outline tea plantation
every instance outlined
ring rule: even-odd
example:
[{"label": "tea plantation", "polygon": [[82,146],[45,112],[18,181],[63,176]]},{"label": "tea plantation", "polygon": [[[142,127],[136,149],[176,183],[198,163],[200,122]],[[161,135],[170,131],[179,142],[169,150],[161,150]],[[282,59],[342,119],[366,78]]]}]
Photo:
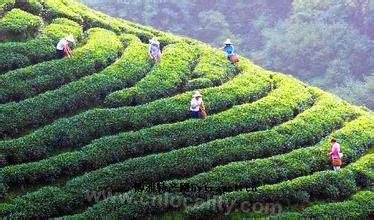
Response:
[{"label": "tea plantation", "polygon": [[[166,33],[127,21],[113,18],[88,8],[73,0],[35,0],[25,1],[0,0],[0,217],[13,219],[34,218],[50,218],[77,219],[106,218],[140,219],[152,216],[158,218],[220,219],[237,216],[251,216],[281,219],[321,218],[360,219],[374,217],[374,115],[370,110],[352,105],[331,94],[307,85],[288,75],[265,70],[242,57],[238,64],[230,64],[223,52],[195,40]],[[194,90],[202,92],[208,115],[204,120],[191,119],[189,105]],[[55,59],[55,47],[58,41],[70,33],[77,39],[71,58]],[[337,138],[342,147],[343,165],[340,171],[331,171],[329,152],[331,138]],[[159,63],[152,62],[147,55],[148,41],[155,35],[161,43],[163,55]],[[244,212],[243,203],[248,207]]]}]

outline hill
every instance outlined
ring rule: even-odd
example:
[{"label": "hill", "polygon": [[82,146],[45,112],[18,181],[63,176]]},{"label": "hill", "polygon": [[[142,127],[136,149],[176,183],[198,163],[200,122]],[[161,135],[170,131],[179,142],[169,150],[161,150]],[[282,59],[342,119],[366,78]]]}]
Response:
[{"label": "hill", "polygon": [[[4,218],[34,218],[38,217],[91,218],[108,216],[127,219],[155,216],[159,217],[220,218],[238,208],[231,216],[245,216],[244,211],[252,211],[250,215],[269,216],[285,218],[320,217],[362,218],[373,215],[374,141],[374,115],[369,110],[357,107],[317,88],[311,87],[288,75],[265,70],[242,57],[237,65],[229,65],[223,52],[195,40],[158,31],[154,29],[104,15],[72,0],[31,0],[27,2],[7,0],[0,0],[0,175],[0,216]],[[190,120],[189,105],[193,91],[199,89],[203,95],[209,117],[203,120]],[[327,154],[330,149],[329,140],[333,137],[339,139],[344,155],[344,165],[340,171],[331,171]],[[55,59],[55,46],[58,40],[70,33],[78,40],[71,58]],[[147,56],[147,42],[154,36],[159,37],[163,51],[161,63],[154,64]]]}]

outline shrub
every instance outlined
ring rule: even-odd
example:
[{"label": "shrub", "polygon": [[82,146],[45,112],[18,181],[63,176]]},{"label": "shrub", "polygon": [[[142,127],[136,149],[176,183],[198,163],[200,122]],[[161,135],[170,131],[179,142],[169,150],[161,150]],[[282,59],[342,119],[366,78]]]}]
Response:
[{"label": "shrub", "polygon": [[[48,90],[54,89],[60,86],[100,70],[111,63],[117,56],[122,45],[114,33],[101,29],[92,29],[86,45],[74,51],[72,58],[66,58],[59,60],[54,60],[42,63],[29,67],[9,72],[0,76],[2,87],[0,90],[0,98],[1,102],[13,100],[19,100],[33,96]],[[7,134],[12,136],[20,132],[17,118],[11,118],[7,115],[13,110],[5,105],[2,110],[1,119],[4,123],[0,127],[0,134]],[[29,109],[31,112],[33,109]],[[38,119],[32,119],[35,121]]]},{"label": "shrub", "polygon": [[15,69],[39,62],[44,61],[50,60],[55,58],[55,47],[59,39],[60,39],[70,33],[73,34],[76,39],[79,39],[82,33],[82,30],[78,24],[67,19],[55,19],[52,23],[42,30],[42,33],[36,39],[30,40],[26,42],[9,42],[0,44],[0,50],[2,51],[0,54],[0,73],[6,71]]},{"label": "shrub", "polygon": [[[10,36],[10,40],[16,39],[17,40],[30,38],[34,36],[39,29],[43,23],[42,19],[40,17],[30,14],[19,9],[12,9],[11,11],[7,12],[5,16],[0,19],[0,35]],[[0,39],[1,40],[7,40],[5,39]]]},{"label": "shrub", "polygon": [[302,213],[302,217],[307,218],[322,218],[324,219],[329,218],[354,219],[358,219],[368,217],[368,215],[374,213],[374,192],[368,191],[362,191],[353,196],[352,200],[345,201],[341,202],[322,204],[306,208]]},{"label": "shrub", "polygon": [[[303,144],[309,144],[314,143],[338,127],[342,127],[345,120],[349,120],[358,116],[354,109],[349,109],[345,103],[332,102],[336,97],[325,97],[317,103],[317,104],[291,121],[276,127],[270,130],[243,135],[239,138],[233,138],[229,141],[233,142],[237,139],[235,148],[243,150],[249,145],[251,151],[247,153],[253,155],[247,158],[259,158],[284,153],[299,148]],[[215,168],[207,173],[203,173],[185,180],[180,180],[172,181],[168,184],[178,184],[208,185],[233,188],[234,187],[254,187],[266,183],[271,183],[286,179],[290,179],[300,175],[304,175],[314,171],[326,168],[328,163],[324,163],[325,159],[317,156],[323,154],[322,150],[328,141],[324,139],[318,145],[311,148],[307,148],[294,151],[288,154],[280,155],[269,158],[233,163]],[[351,148],[357,147],[363,144],[361,147],[370,146],[370,142],[367,136],[360,136],[363,142],[352,142],[349,140],[342,139],[342,144]],[[311,159],[305,160],[300,159],[302,154]],[[332,135],[338,135],[345,136],[341,132],[336,132]],[[355,155],[354,158],[360,157]],[[216,143],[217,147],[221,147]],[[351,156],[347,153],[347,157]]]},{"label": "shrub", "polygon": [[[208,118],[201,122],[193,120],[166,125],[162,125],[134,132],[126,133],[119,135],[94,141],[91,145],[85,147],[80,151],[68,153],[49,158],[45,160],[33,163],[11,166],[0,169],[0,175],[6,176],[6,182],[14,184],[25,182],[36,183],[40,181],[49,181],[64,174],[72,175],[81,173],[90,169],[97,169],[106,165],[126,159],[130,157],[139,156],[143,154],[162,151],[168,151],[186,146],[193,145],[250,131],[268,128],[294,117],[294,109],[298,112],[302,111],[309,107],[313,101],[312,97],[303,86],[299,85],[286,89],[290,85],[285,83],[281,82],[281,86],[266,97],[252,104],[248,104],[236,106],[229,110]],[[226,143],[235,142],[236,138],[234,137],[224,141]],[[264,109],[269,109],[265,115],[260,111]],[[44,150],[51,151],[51,149],[41,149]],[[38,149],[34,149],[35,154]],[[299,95],[295,96],[296,91]]]},{"label": "shrub", "polygon": [[[76,208],[87,199],[87,193],[95,192],[99,192],[110,187],[112,191],[123,190],[128,190],[140,184],[154,183],[159,181],[176,177],[186,176],[206,170],[210,169],[214,163],[211,156],[211,149],[200,146],[173,151],[166,153],[131,159],[121,163],[112,165],[105,168],[94,171],[68,181],[65,186],[61,189],[70,199],[64,203],[59,203],[59,206]],[[353,193],[356,189],[355,173],[348,169],[345,173],[343,170],[340,172],[322,172],[273,185],[268,185],[261,187],[255,192],[240,191],[229,193],[223,195],[225,200],[241,202],[245,200],[256,201],[278,201],[284,203],[297,203],[305,199],[301,197],[294,198],[295,192],[306,191],[305,196],[309,195],[314,198],[330,198],[334,199],[347,197]],[[53,195],[47,197],[43,196],[45,189],[42,188],[25,196],[21,196],[11,202],[18,209],[11,211],[16,215],[26,213],[27,216],[45,216],[44,210],[30,212],[26,211],[35,205],[34,200],[42,198],[49,203],[38,204],[50,210],[56,210],[55,201],[61,200]],[[362,144],[358,143],[359,147],[366,148],[363,145],[371,144],[373,131],[369,129],[372,124],[366,117],[362,117],[343,128],[338,138],[345,137],[348,139],[355,137],[362,139]],[[205,210],[211,202],[224,201],[220,199],[207,202],[192,208],[186,213],[205,214],[211,212],[211,210]],[[222,164],[222,156],[225,155],[229,156],[230,151],[224,151],[225,154],[220,154],[218,159]],[[201,149],[201,156],[196,155],[197,149]],[[356,124],[360,124],[363,126],[358,128]],[[351,147],[356,150],[356,145]],[[366,126],[361,123],[366,122]]]},{"label": "shrub", "polygon": [[80,15],[76,13],[62,1],[50,0],[44,0],[43,2],[44,10],[42,11],[42,15],[45,20],[51,20],[57,18],[63,17],[77,22],[81,24],[83,23],[83,19]]},{"label": "shrub", "polygon": [[29,0],[25,1],[15,1],[13,7],[22,9],[23,10],[36,15],[40,14],[43,9],[43,7],[39,0]]},{"label": "shrub", "polygon": [[[251,202],[279,202],[283,204],[298,204],[307,202],[311,199],[330,199],[334,200],[348,197],[357,190],[357,185],[355,172],[350,169],[351,165],[339,172],[333,171],[325,171],[317,172],[309,176],[305,176],[272,185],[266,185],[258,187],[256,191],[249,191],[243,190],[226,193],[216,198],[207,201],[203,203],[191,206],[186,208],[185,213],[190,216],[199,217],[210,215],[218,212],[217,207],[224,207],[223,203],[230,204],[235,201],[235,204],[239,204],[244,201]],[[342,129],[346,131],[340,134],[348,139],[355,136],[359,133],[357,130],[364,131],[365,128],[361,128],[353,127],[366,122],[368,127],[371,127],[369,118],[365,117],[361,117],[361,118],[351,123],[346,127]],[[353,163],[362,163],[363,160],[371,159],[367,157],[364,157]],[[365,138],[370,146],[373,137],[370,139]],[[368,169],[370,167],[361,167],[364,169]],[[295,216],[293,214],[286,216]],[[296,196],[294,195],[304,195],[302,196]]]},{"label": "shrub", "polygon": [[185,201],[183,196],[179,195],[169,194],[168,193],[155,195],[144,192],[131,192],[118,196],[114,196],[105,200],[90,208],[85,211],[81,214],[65,217],[62,219],[78,219],[76,218],[84,219],[101,218],[122,219],[143,218],[147,216],[147,214],[158,214],[173,208],[178,204],[182,205]]},{"label": "shrub", "polygon": [[[70,118],[63,118],[47,126],[21,138],[0,142],[0,151],[6,155],[8,161],[12,163],[25,162],[45,158],[51,145],[55,148],[64,147],[79,147],[101,136],[112,134],[117,132],[148,127],[168,122],[173,122],[186,119],[190,117],[190,112],[188,111],[192,93],[188,92],[177,96],[165,99],[161,99],[148,104],[134,107],[128,107],[113,109],[96,109],[88,111]],[[219,87],[206,89],[202,90],[207,108],[211,114],[224,110],[234,105],[256,100],[262,97],[270,91],[272,87],[272,83],[267,72],[256,73],[257,70],[252,67],[248,66],[243,61],[243,74],[241,74],[229,82]],[[160,114],[160,112],[168,112],[168,114]],[[36,151],[35,148],[40,149],[46,149]],[[253,86],[249,87],[248,84]]]},{"label": "shrub", "polygon": [[46,36],[54,41],[54,47],[60,39],[68,34],[73,34],[73,35],[76,39],[80,39],[80,38],[82,34],[82,30],[81,26],[77,23],[73,21],[63,18],[58,18],[54,20],[53,19],[52,23],[42,30],[42,36]]},{"label": "shrub", "polygon": [[183,86],[185,84],[190,73],[190,69],[194,66],[197,61],[197,57],[200,49],[193,45],[190,45],[182,41],[182,42],[169,46],[164,50],[162,59],[145,78],[138,82],[134,87],[115,92],[107,97],[106,101],[110,106],[133,105],[143,104],[159,98],[170,96],[183,91]]},{"label": "shrub", "polygon": [[68,1],[67,6],[73,11],[78,14],[82,16],[84,20],[83,26],[87,29],[91,27],[99,27],[111,30],[119,34],[125,33],[129,34],[133,34],[139,37],[143,43],[148,43],[148,40],[154,36],[158,37],[162,47],[167,45],[176,43],[182,40],[182,38],[171,34],[158,31],[154,30],[154,29],[134,24],[134,23],[124,20],[110,17],[104,14],[97,11],[91,9],[77,2],[73,1]]},{"label": "shrub", "polygon": [[[34,97],[16,103],[13,102],[0,106],[0,110],[8,122],[20,129],[40,126],[64,114],[73,113],[80,109],[90,107],[102,103],[106,95],[115,90],[121,89],[135,84],[140,79],[150,70],[151,64],[149,63],[146,51],[146,45],[142,44],[137,40],[126,49],[124,54],[116,63],[99,73],[85,77],[77,81],[65,85],[58,89],[44,93]],[[144,51],[143,53],[138,51]]]},{"label": "shrub", "polygon": [[[324,203],[308,207],[300,212],[286,212],[279,215],[272,217],[275,219],[287,219],[291,216],[297,217],[297,219],[330,219],[334,218],[345,219],[365,219],[374,212],[374,192],[370,191],[362,191],[355,194],[351,199],[340,202]],[[100,207],[98,204],[98,208],[95,213],[99,214]]]},{"label": "shrub", "polygon": [[221,85],[223,83],[227,81],[236,73],[235,66],[230,64],[227,60],[225,55],[220,51],[208,47],[202,46],[202,50],[201,54],[202,54],[197,65],[192,73],[192,79],[187,82],[186,88],[189,90],[204,88]]}]

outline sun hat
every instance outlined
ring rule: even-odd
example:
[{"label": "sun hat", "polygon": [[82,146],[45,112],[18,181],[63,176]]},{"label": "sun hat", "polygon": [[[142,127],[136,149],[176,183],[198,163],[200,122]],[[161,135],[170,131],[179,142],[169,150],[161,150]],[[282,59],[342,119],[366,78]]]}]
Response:
[{"label": "sun hat", "polygon": [[199,91],[195,91],[193,95],[193,98],[200,97],[202,97],[201,93]]},{"label": "sun hat", "polygon": [[67,41],[72,42],[74,43],[75,41],[74,36],[70,34],[71,35],[69,35],[65,38]]},{"label": "sun hat", "polygon": [[224,44],[229,45],[233,44],[232,43],[230,39],[226,39],[226,42],[225,40]]},{"label": "sun hat", "polygon": [[157,38],[155,37],[154,37],[148,41],[152,44],[159,44],[159,42]]}]

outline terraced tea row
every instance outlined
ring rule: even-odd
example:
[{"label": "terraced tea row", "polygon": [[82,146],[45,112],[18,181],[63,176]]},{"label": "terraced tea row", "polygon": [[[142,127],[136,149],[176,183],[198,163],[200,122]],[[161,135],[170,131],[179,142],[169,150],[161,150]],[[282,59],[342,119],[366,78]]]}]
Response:
[{"label": "terraced tea row", "polygon": [[[365,168],[370,168],[369,164],[372,159],[372,155],[360,159],[348,167],[343,169],[341,173],[326,171],[319,172],[310,176],[301,177],[288,181],[273,185],[260,186],[256,192],[248,192],[244,190],[241,192],[253,195],[246,201],[259,202],[268,202],[272,201],[277,202],[280,197],[284,204],[293,203],[306,203],[311,199],[325,195],[329,195],[329,199],[335,199],[344,198],[352,194],[357,186],[363,186],[358,184],[358,180],[359,172],[364,171]],[[99,218],[103,217],[132,219],[130,218],[145,218],[151,215],[156,215],[177,208],[183,208],[181,205],[189,204],[194,201],[201,201],[201,199],[188,198],[181,194],[177,193],[163,193],[157,194],[144,191],[142,192],[130,192],[123,194],[114,196],[99,202],[82,213],[71,216],[65,216],[64,219],[88,218]],[[363,205],[361,202],[368,202],[364,206],[368,209],[362,209],[353,204],[349,201],[336,204],[332,204],[327,208],[318,209],[306,208],[303,215],[296,213],[286,213],[275,217],[275,219],[299,219],[303,217],[311,217],[315,218],[319,217],[340,216],[364,217],[371,213],[372,206],[370,203],[372,199],[372,192],[361,192],[353,196],[354,200]],[[184,212],[192,217],[199,218],[205,218],[209,217],[213,218],[218,211],[225,212],[230,208],[235,209],[243,200],[234,200],[230,201],[220,196],[219,199],[205,203],[202,205],[189,206]],[[209,213],[198,212],[197,208],[215,210]],[[331,185],[330,191],[334,187],[334,194],[323,188],[327,185]],[[337,210],[341,207],[348,208],[348,210]],[[284,187],[287,185],[293,187],[288,190]],[[351,169],[355,166],[361,169]],[[321,194],[317,194],[318,190],[321,190]],[[369,180],[369,175],[364,177]],[[340,214],[334,216],[335,212]],[[352,186],[352,189],[347,188]],[[274,195],[278,196],[272,198]]]},{"label": "terraced tea row", "polygon": [[[7,167],[0,169],[0,174],[5,177],[5,182],[10,184],[33,183],[52,180],[65,174],[70,175],[78,174],[91,169],[95,169],[136,156],[140,156],[144,154],[170,150],[196,144],[199,144],[221,138],[237,135],[243,132],[248,132],[267,128],[285,121],[293,117],[295,113],[302,111],[313,103],[312,95],[307,93],[307,89],[300,85],[290,89],[285,89],[290,85],[281,82],[278,89],[275,90],[266,97],[252,104],[247,104],[235,106],[231,109],[208,118],[202,122],[194,120],[190,120],[173,124],[162,125],[134,132],[124,133],[119,135],[101,139],[94,141],[93,144],[86,146],[79,151],[63,154],[38,162]],[[261,111],[263,109],[270,109],[265,116]],[[294,92],[299,92],[300,94],[295,97]]]},{"label": "terraced tea row", "polygon": [[[228,193],[214,200],[210,200],[202,205],[190,206],[185,213],[191,216],[202,218],[224,210],[231,204],[239,204],[245,200],[236,194],[248,194],[245,201],[250,202],[267,202],[272,201],[277,202],[297,204],[307,202],[313,198],[328,198],[335,199],[347,197],[356,191],[356,186],[367,187],[374,178],[372,171],[373,165],[373,155],[367,155],[343,170],[344,174],[341,174],[329,171],[318,172],[310,176],[300,177],[294,180],[283,182],[278,184],[259,187],[256,192],[241,191]],[[130,192],[122,195],[112,197],[99,203],[80,215],[72,216],[73,217],[105,216],[120,217],[133,216],[144,217],[151,214],[156,214],[176,207],[164,201],[173,201],[173,204],[185,204],[186,201],[195,201],[197,198],[187,198],[181,195],[175,194],[151,194],[146,192],[134,193]],[[348,127],[336,132],[348,140],[355,136],[357,125],[363,123],[367,123],[371,128],[366,135],[372,133],[373,128],[369,123],[368,118],[363,117],[347,125]],[[243,173],[243,169],[238,172],[231,172],[220,176],[220,178]],[[373,147],[373,136],[364,137]],[[218,186],[224,186],[224,179]],[[340,136],[333,133],[333,137]],[[210,212],[203,212],[206,208]],[[267,170],[266,174],[272,176]],[[357,137],[358,140],[363,137]],[[356,145],[351,147],[355,149]],[[296,170],[299,168],[293,166]],[[258,172],[259,175],[264,172]],[[328,189],[322,188],[328,186]],[[285,215],[289,217],[294,215]],[[105,196],[104,192],[101,196]],[[362,149],[357,151],[362,152]],[[319,154],[320,157],[324,154]]]},{"label": "terraced tea row", "polygon": [[[357,117],[358,113],[354,108],[349,108],[346,103],[337,103],[331,102],[336,98],[322,95],[315,105],[310,109],[300,114],[293,120],[269,130],[241,135],[237,138],[232,138],[232,141],[238,142],[236,147],[242,146],[243,148],[250,147],[253,155],[250,159],[259,158],[283,153],[283,155],[276,156],[272,158],[260,159],[252,161],[234,163],[216,168],[207,173],[203,173],[185,180],[170,181],[166,184],[175,185],[188,184],[198,186],[210,185],[214,187],[220,186],[225,187],[254,187],[264,184],[264,182],[279,181],[278,178],[292,178],[287,175],[287,170],[291,170],[291,174],[295,174],[299,175],[305,172],[313,172],[313,168],[316,168],[319,161],[308,160],[297,170],[288,169],[287,166],[291,167],[297,163],[296,158],[301,154],[308,156],[308,158],[318,158],[314,150],[320,149],[328,151],[323,148],[329,140],[324,139],[318,144],[310,148],[296,150],[304,145],[313,144],[317,142],[335,129],[342,127],[346,120],[351,120]],[[333,135],[340,134],[335,132]],[[347,145],[354,146],[349,144],[349,139]],[[284,154],[290,151],[292,153]],[[268,173],[271,169],[271,174]]]},{"label": "terraced tea row", "polygon": [[[224,204],[238,204],[243,201],[252,202],[278,202],[288,204],[296,204],[306,202],[311,198],[321,199],[326,198],[331,198],[335,199],[348,196],[356,191],[356,174],[358,183],[367,183],[373,176],[367,176],[363,174],[372,172],[372,161],[369,155],[360,159],[352,168],[342,172],[336,172],[328,171],[318,172],[310,176],[301,177],[273,185],[267,185],[257,188],[257,192],[245,191],[238,191],[227,193],[219,197],[198,205],[190,207],[186,211],[189,215],[200,216],[210,215],[218,212],[217,207],[223,207]],[[346,148],[343,149],[348,158],[344,160],[348,162],[356,159],[368,149],[374,146],[373,127],[372,123],[373,117],[366,115],[350,123],[337,134],[334,134],[333,136],[344,140]],[[303,158],[309,158],[313,160],[321,160],[318,166],[327,167],[326,155],[322,153],[328,152],[325,150],[312,158],[303,156],[295,157],[299,160],[296,170]],[[359,172],[352,173],[351,169],[359,170]]]},{"label": "terraced tea row", "polygon": [[[364,219],[374,213],[374,192],[370,191],[361,191],[352,196],[352,199],[347,200],[340,202],[336,202],[320,204],[308,207],[300,213],[296,212],[286,212],[274,217],[274,219],[302,219],[306,218],[311,219],[322,218],[327,219],[333,217],[343,219]],[[341,211],[344,210],[344,212]]]},{"label": "terraced tea row", "polygon": [[[157,100],[148,104],[134,107],[126,107],[114,109],[97,109],[85,112],[74,117],[61,119],[47,126],[21,138],[0,142],[0,151],[5,159],[1,161],[4,165],[6,162],[13,164],[46,158],[51,150],[63,147],[80,147],[99,137],[133,129],[140,129],[144,127],[150,127],[159,124],[184,120],[191,117],[187,107],[191,97],[191,93],[186,93],[169,98]],[[213,88],[209,88],[202,90],[208,110],[211,114],[222,111],[235,105],[259,99],[269,92],[273,85],[272,81],[269,74],[260,70],[247,65],[243,62],[241,67],[244,72],[222,86]],[[168,112],[168,114],[160,114],[160,112]]]},{"label": "terraced tea row", "polygon": [[144,78],[133,87],[120,91],[118,91],[108,97],[106,101],[112,106],[133,105],[145,104],[146,103],[161,98],[171,96],[183,91],[182,87],[187,80],[191,70],[196,65],[199,52],[200,52],[199,48],[193,45],[188,44],[183,41],[170,46],[163,51],[163,57],[160,63],[156,64],[152,71]]},{"label": "terraced tea row", "polygon": [[[71,212],[74,207],[82,205],[88,192],[99,192],[109,187],[115,191],[120,190],[125,190],[140,183],[158,182],[160,178],[164,178],[170,170],[160,170],[160,172],[154,172],[158,169],[152,168],[152,172],[147,172],[149,166],[163,167],[168,166],[174,166],[174,170],[178,170],[178,165],[174,164],[166,155],[175,153],[173,152],[163,154],[147,156],[149,159],[142,162],[143,158],[132,159],[120,165],[113,165],[107,168],[89,173],[81,177],[76,178],[68,182],[65,187],[61,188],[51,187],[43,188],[37,191],[15,199],[11,202],[8,206],[16,216],[25,214],[27,216],[52,216],[58,213],[62,214]],[[295,180],[290,181],[274,185],[259,187],[255,195],[259,194],[263,191],[259,197],[252,201],[267,201],[273,199],[282,202],[290,198],[281,193],[284,191],[289,192],[289,187],[297,187],[300,191],[300,184],[305,187],[314,184],[307,193],[314,195],[323,195],[329,198],[334,195],[328,195],[329,192],[320,188],[333,185],[328,183],[333,180],[335,186],[345,189],[339,197],[353,193],[356,189],[355,175],[351,172],[340,174],[344,172],[327,172],[335,178],[328,178],[324,175],[314,174],[312,176],[301,177]],[[351,139],[364,139],[363,144],[357,143],[361,149],[356,150],[361,152],[368,147],[363,145],[371,144],[373,129],[372,125],[368,124],[362,128],[365,133],[359,137],[355,136],[360,129],[355,126],[370,122],[367,118],[363,117],[353,122],[349,123],[347,127],[340,131],[341,135],[335,136]],[[255,192],[239,191],[230,193],[224,195],[225,199],[210,201],[192,209],[194,213],[199,215],[206,214],[206,212],[201,212],[204,208],[217,207],[219,206],[207,206],[206,204],[225,201],[230,198],[229,202],[237,202],[242,201],[246,194],[252,195]],[[188,158],[195,158],[194,164],[205,164],[206,161],[197,162],[197,158],[192,156]],[[367,170],[369,168],[362,165],[354,168]],[[182,176],[186,173],[191,171],[184,168]],[[157,159],[157,163],[148,163],[153,159]],[[186,158],[182,153],[177,156],[181,158]],[[192,214],[191,210],[187,208],[187,213]],[[163,163],[163,159],[167,159],[168,163]],[[228,197],[235,193],[239,194],[232,197]],[[129,165],[124,169],[123,164]],[[43,207],[43,209],[36,209],[36,207]],[[142,180],[137,178],[142,175]],[[275,192],[270,191],[273,187]],[[190,169],[195,167],[187,166]],[[149,178],[149,174],[154,174],[150,177]],[[139,169],[143,169],[143,173]],[[339,178],[341,174],[343,178]],[[253,197],[245,197],[248,199]],[[126,173],[121,172],[126,170]],[[300,203],[300,200],[295,201]],[[295,197],[290,197],[296,199]]]},{"label": "terraced tea row", "polygon": [[101,69],[107,65],[116,58],[122,46],[115,34],[109,31],[102,29],[93,29],[89,31],[89,36],[86,44],[82,48],[78,48],[70,59],[66,58],[59,60],[54,60],[42,63],[22,69],[12,71],[0,76],[1,83],[2,87],[0,93],[1,102],[18,101],[55,88]]},{"label": "terraced tea row", "polygon": [[118,34],[128,33],[137,35],[143,42],[147,42],[154,34],[160,38],[160,42],[164,45],[170,44],[178,42],[181,38],[174,35],[162,32],[127,21],[110,17],[104,14],[89,8],[83,5],[71,0],[58,1],[54,0],[28,0],[30,1],[19,3],[14,3],[14,1],[8,1],[11,3],[9,8],[16,7],[42,17],[46,22],[56,18],[66,18],[74,21],[82,25],[85,30],[96,27],[107,29],[115,32]]},{"label": "terraced tea row", "polygon": [[185,87],[188,90],[198,89],[211,87],[220,85],[229,80],[236,72],[235,66],[226,61],[226,56],[223,55],[221,51],[215,50],[208,47],[202,46],[201,56],[200,57],[199,62],[192,73],[191,77],[188,81]]},{"label": "terraced tea row", "polygon": [[[0,101],[4,102],[12,100],[20,100],[37,95],[48,90],[54,89],[60,86],[85,76],[101,70],[115,60],[121,48],[121,44],[117,37],[111,32],[101,29],[91,29],[87,45],[80,49],[77,49],[72,58],[67,58],[60,60],[55,60],[46,62],[22,69],[16,70],[0,76]],[[28,116],[17,116],[18,112],[14,112],[12,105],[1,105],[2,111],[0,133],[2,137],[7,136],[15,136],[21,132],[18,128],[18,124],[17,117],[24,118]],[[97,46],[98,42],[100,42],[100,46]],[[33,109],[28,110],[32,112]],[[32,120],[37,121],[37,119]]]},{"label": "terraced tea row", "polygon": [[[122,163],[112,165],[84,175],[68,181],[65,187],[61,189],[65,195],[71,194],[71,201],[82,201],[82,196],[84,199],[84,192],[103,189],[110,187],[114,190],[121,189],[128,190],[140,183],[156,182],[175,177],[186,177],[211,168],[220,163],[228,162],[231,160],[236,160],[241,158],[232,158],[233,155],[222,156],[220,152],[213,151],[207,146],[200,146],[196,147],[191,147],[170,152],[163,154],[152,155],[128,160]],[[285,79],[279,83],[283,84],[278,92],[274,92],[279,96],[272,97],[262,103],[260,102],[247,117],[249,122],[255,118],[261,118],[265,119],[252,124],[261,124],[270,125],[293,117],[295,111],[301,111],[309,106],[312,96],[302,84],[295,84],[293,79]],[[264,108],[264,105],[274,106],[274,101],[283,96],[288,97],[283,99],[283,103],[277,104],[277,108],[273,108],[275,112],[268,118],[260,110]],[[42,164],[43,172],[39,172],[35,170],[39,175],[44,175],[48,172]],[[36,196],[43,194],[43,188],[35,193]],[[49,175],[54,175],[52,169]],[[53,165],[52,161],[47,166]],[[27,173],[23,178],[29,176]],[[228,145],[232,148],[236,146]],[[213,143],[209,145],[216,146]],[[243,153],[241,157],[246,156]],[[210,151],[208,155],[206,151]],[[41,180],[41,176],[37,180]]]},{"label": "terraced tea row", "polygon": [[[202,173],[189,179],[180,181],[173,182],[170,184],[188,184],[201,187],[206,186],[229,188],[239,187],[244,188],[251,188],[266,184],[270,184],[295,178],[299,176],[309,175],[311,173],[323,170],[328,169],[329,165],[325,158],[320,156],[325,152],[328,152],[326,145],[331,137],[328,139],[323,139],[323,141],[316,146],[295,150],[290,153],[279,155],[264,159],[258,159],[250,161],[237,162],[215,168],[211,171],[207,173]],[[345,159],[345,163],[349,163],[351,161],[363,156],[362,152],[368,148],[369,140],[373,137],[361,137],[364,141],[352,143],[348,140],[340,138],[341,142],[351,147],[353,149],[344,149],[346,155],[348,159]],[[302,158],[304,158],[309,158],[306,160]]]},{"label": "terraced tea row", "polygon": [[[108,16],[88,8],[73,0],[34,0],[26,1],[0,0],[0,24],[0,31],[26,30],[24,34],[1,34],[0,41],[15,41],[0,43],[0,173],[0,218],[43,218],[65,216],[60,219],[91,218],[134,218],[163,217],[171,212],[187,218],[219,218],[244,203],[280,203],[287,212],[272,216],[264,212],[267,217],[286,219],[306,217],[370,217],[372,210],[372,184],[374,180],[374,166],[372,150],[374,143],[374,117],[371,111],[353,106],[316,88],[312,88],[289,76],[264,70],[241,57],[239,63],[231,64],[222,51],[188,38],[176,36],[130,22]],[[73,57],[54,60],[56,42],[71,32],[80,43],[74,46]],[[344,155],[342,169],[338,172],[329,171],[329,139],[338,138]],[[208,116],[203,120],[191,119],[189,107],[193,91],[197,89],[202,93]],[[147,53],[149,40],[158,36],[163,54],[161,62],[155,63],[150,60]],[[199,192],[178,191],[178,187],[196,187]],[[166,186],[158,191],[153,186]],[[26,17],[36,22],[26,23]]]},{"label": "terraced tea row", "polygon": [[[277,199],[282,198],[283,205],[299,203],[306,203],[313,199],[320,198],[326,194],[330,200],[346,198],[356,191],[356,187],[366,186],[359,184],[360,172],[364,172],[373,165],[372,160],[374,155],[370,155],[362,158],[343,170],[343,174],[330,171],[324,171],[308,176],[301,177],[288,181],[273,185],[268,185],[260,187],[257,192],[248,192],[244,190],[241,192],[253,195],[247,202],[252,201],[253,203],[258,202],[278,202]],[[179,209],[186,205],[202,200],[202,198],[191,198],[178,193],[165,193],[159,194],[142,191],[140,192],[129,192],[124,194],[112,196],[100,202],[89,208],[81,214],[70,216],[65,216],[64,219],[88,218],[98,218],[102,217],[119,218],[130,218],[134,216],[138,218],[145,218],[151,215],[161,214],[170,210]],[[307,208],[302,213],[287,212],[275,217],[275,219],[299,219],[304,217],[319,218],[317,217],[330,218],[333,216],[340,216],[342,207],[352,211],[347,216],[351,218],[364,217],[372,213],[372,191],[360,192],[353,196],[353,201],[318,205]],[[230,201],[220,197],[214,204],[212,200],[202,205],[196,205],[188,207],[184,212],[192,217],[201,218],[214,217],[218,211],[228,213],[228,209],[232,210],[236,208],[235,204],[240,204],[245,201],[240,201],[234,200]],[[209,208],[215,211],[210,213],[196,213],[195,207],[201,207]],[[326,184],[331,187],[328,189],[321,189],[321,185],[316,183]],[[89,198],[93,200],[105,195],[104,193]],[[368,174],[364,178],[367,180],[374,177]],[[292,189],[284,189],[289,185]],[[322,179],[322,182],[314,182]],[[274,194],[278,197],[272,198]],[[357,203],[364,206],[357,206]],[[322,191],[318,195],[318,190]],[[292,193],[288,190],[294,190]]]},{"label": "terraced tea row", "polygon": [[[106,104],[113,107],[117,106],[143,104],[152,100],[173,95],[177,93],[196,89],[200,89],[210,87],[203,83],[197,83],[188,82],[188,80],[198,74],[205,77],[200,79],[201,80],[207,82],[215,81],[215,84],[211,86],[220,86],[238,73],[238,69],[234,66],[227,64],[218,65],[217,63],[211,62],[214,59],[224,58],[225,57],[222,52],[210,50],[207,47],[193,44],[189,44],[181,42],[176,44],[172,53],[167,51],[163,52],[163,58],[159,65],[150,72],[147,77],[138,83],[135,87],[112,93],[106,99]],[[182,55],[188,53],[190,57]],[[209,70],[208,67],[211,68],[215,67],[213,73],[213,69]],[[204,55],[200,55],[203,51]]]},{"label": "terraced tea row", "polygon": [[[100,72],[83,78],[65,85],[59,88],[16,103],[14,102],[0,106],[0,118],[5,118],[7,123],[11,125],[11,129],[16,129],[21,130],[32,127],[38,127],[58,118],[63,115],[75,113],[79,110],[102,104],[107,94],[113,91],[134,85],[138,81],[152,68],[146,52],[146,45],[140,43],[138,39],[131,35],[126,37],[128,41],[132,41],[126,49],[121,57],[112,65]],[[139,53],[139,51],[144,51],[144,53]]]},{"label": "terraced tea row", "polygon": [[41,33],[34,39],[30,40],[26,42],[9,42],[0,44],[0,73],[7,71],[12,70],[32,64],[35,64],[39,62],[51,60],[51,59],[55,58],[55,48],[57,41],[68,34],[72,34],[76,39],[80,39],[82,32],[82,28],[76,23],[67,19],[59,18],[52,21],[52,23],[42,29]]},{"label": "terraced tea row", "polygon": [[30,14],[19,9],[13,9],[0,19],[0,41],[26,40],[35,36],[39,29],[43,25],[43,21],[40,17]]}]

